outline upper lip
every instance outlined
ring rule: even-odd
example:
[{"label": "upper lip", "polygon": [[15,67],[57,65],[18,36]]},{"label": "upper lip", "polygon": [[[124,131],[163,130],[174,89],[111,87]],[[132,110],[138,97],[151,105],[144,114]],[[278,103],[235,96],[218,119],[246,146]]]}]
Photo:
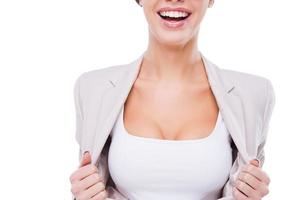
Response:
[{"label": "upper lip", "polygon": [[186,9],[188,8],[178,7],[174,8],[170,7],[162,7],[164,8],[160,8],[158,11],[158,13],[164,11],[178,11],[185,12],[189,14],[193,13],[190,11],[192,10]]}]

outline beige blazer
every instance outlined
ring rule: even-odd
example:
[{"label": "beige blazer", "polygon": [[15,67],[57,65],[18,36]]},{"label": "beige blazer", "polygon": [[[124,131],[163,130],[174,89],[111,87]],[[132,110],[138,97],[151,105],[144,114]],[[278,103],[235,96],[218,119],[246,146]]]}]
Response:
[{"label": "beige blazer", "polygon": [[[260,162],[261,167],[265,161],[264,148],[269,124],[275,101],[275,97],[273,87],[269,79],[263,77],[242,72],[234,71],[220,68],[209,60],[199,51],[199,53],[202,57],[210,86],[215,97],[226,126],[234,142],[234,157],[230,174],[227,182],[224,186],[221,199],[226,200],[233,199],[232,194],[232,188],[239,171],[242,166],[248,163],[250,159],[257,158]],[[143,58],[145,51],[138,58],[128,64],[111,66],[105,68],[88,71],[83,73],[77,78],[74,88],[74,94],[76,110],[76,139],[79,145],[79,163],[82,156],[85,151],[90,151],[92,158],[92,164],[98,166],[100,173],[104,178],[109,197],[108,199],[126,199],[115,187],[109,173],[107,162],[107,158],[110,141],[110,133],[120,111],[137,77]]]}]

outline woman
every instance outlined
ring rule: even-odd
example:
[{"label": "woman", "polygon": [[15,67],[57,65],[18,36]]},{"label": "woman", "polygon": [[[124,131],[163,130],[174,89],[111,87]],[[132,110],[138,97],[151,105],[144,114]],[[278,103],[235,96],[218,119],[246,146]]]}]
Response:
[{"label": "woman", "polygon": [[76,138],[80,146],[80,167],[70,177],[73,197],[78,200],[115,199],[200,199],[204,200],[223,199],[260,199],[268,194],[269,177],[261,168],[264,161],[264,148],[269,122],[275,102],[274,90],[268,79],[250,74],[218,68],[198,51],[197,40],[200,24],[208,7],[212,7],[214,0],[141,0],[136,2],[142,7],[149,26],[149,42],[147,50],[136,60],[130,64],[110,67],[84,73],[77,80],[75,86],[75,98],[77,118]]}]

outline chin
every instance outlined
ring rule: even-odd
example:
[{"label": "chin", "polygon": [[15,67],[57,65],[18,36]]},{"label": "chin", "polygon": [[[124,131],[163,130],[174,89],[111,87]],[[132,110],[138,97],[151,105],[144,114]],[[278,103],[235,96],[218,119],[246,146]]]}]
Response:
[{"label": "chin", "polygon": [[175,30],[171,30],[164,27],[163,26],[162,28],[160,23],[153,23],[153,24],[149,26],[149,34],[151,34],[159,43],[168,45],[172,46],[173,45],[179,46],[177,45],[184,45],[193,38],[195,33],[198,32],[193,28],[195,27],[187,26],[184,28]]},{"label": "chin", "polygon": [[160,43],[170,46],[173,46],[184,45],[191,39],[189,34],[180,33],[178,32],[175,32],[171,33],[162,33],[158,34],[157,39]]},{"label": "chin", "polygon": [[167,46],[182,46],[186,44],[187,42],[188,41],[184,38],[176,38],[172,39],[174,38],[168,38],[170,39],[161,40],[161,43]]}]

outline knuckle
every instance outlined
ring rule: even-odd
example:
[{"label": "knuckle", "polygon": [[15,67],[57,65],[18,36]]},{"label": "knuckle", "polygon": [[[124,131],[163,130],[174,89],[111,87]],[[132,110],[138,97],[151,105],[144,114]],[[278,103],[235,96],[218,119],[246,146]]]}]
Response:
[{"label": "knuckle", "polygon": [[259,184],[257,188],[257,190],[261,192],[261,194],[264,189],[262,185],[263,184]]},{"label": "knuckle", "polygon": [[268,194],[269,192],[269,191],[268,187],[263,186],[265,185],[260,185],[258,190],[260,195],[260,197],[262,197]]},{"label": "knuckle", "polygon": [[[82,191],[79,195],[80,200],[86,200],[91,199],[89,197],[89,193],[85,190],[86,191]],[[77,200],[77,199],[76,198],[76,200]]]},{"label": "knuckle", "polygon": [[238,185],[239,179],[237,179],[234,183],[234,187],[238,187]]},{"label": "knuckle", "polygon": [[246,190],[249,195],[250,196],[255,197],[257,195],[255,191],[251,190],[248,188]]},{"label": "knuckle", "polygon": [[69,180],[72,184],[76,179],[76,175],[74,171],[69,177]]},{"label": "knuckle", "polygon": [[76,184],[72,185],[72,186],[71,190],[73,194],[78,194],[79,193],[81,188],[80,188],[79,184]]},{"label": "knuckle", "polygon": [[240,184],[240,187],[241,191],[247,191],[247,189],[244,184]]},{"label": "knuckle", "polygon": [[92,170],[93,172],[97,172],[98,170],[98,168],[94,165],[92,165]]},{"label": "knuckle", "polygon": [[103,200],[101,196],[97,195],[93,197],[92,200]]},{"label": "knuckle", "polygon": [[246,180],[247,178],[247,173],[244,172],[240,174],[240,179],[242,180]]},{"label": "knuckle", "polygon": [[95,166],[91,164],[90,164],[86,166],[87,170],[90,172],[94,172],[95,170]]},{"label": "knuckle", "polygon": [[248,193],[252,192],[250,191],[249,190],[249,189],[245,183],[241,181],[240,180],[238,188],[242,191],[244,191]]},{"label": "knuckle", "polygon": [[82,200],[87,199],[85,194],[81,193],[80,193],[76,199],[77,200]]},{"label": "knuckle", "polygon": [[251,175],[247,173],[244,174],[244,179],[245,181],[250,179],[251,177]]},{"label": "knuckle", "polygon": [[92,199],[95,200],[105,200],[108,196],[106,192],[107,191],[103,191],[99,193]]},{"label": "knuckle", "polygon": [[242,171],[246,171],[246,169],[247,165],[243,165],[241,169]]},{"label": "knuckle", "polygon": [[103,190],[100,194],[101,198],[101,200],[107,198],[108,196],[107,192],[106,191],[105,189],[104,192]]},{"label": "knuckle", "polygon": [[242,189],[243,187],[243,182],[239,180],[237,182],[237,187]]},{"label": "knuckle", "polygon": [[99,183],[96,183],[93,187],[97,192],[101,192],[102,191],[101,186]]},{"label": "knuckle", "polygon": [[101,180],[98,184],[100,189],[103,190],[105,189],[105,185]]},{"label": "knuckle", "polygon": [[264,196],[268,194],[269,194],[269,189],[266,187],[263,193],[263,197]]},{"label": "knuckle", "polygon": [[97,183],[98,182],[100,181],[100,177],[98,173],[96,173],[92,174],[93,181],[94,179]]},{"label": "knuckle", "polygon": [[235,188],[234,187],[233,194],[235,198],[237,198],[239,194],[238,190]]},{"label": "knuckle", "polygon": [[101,197],[100,193],[94,197],[93,200],[103,200],[103,197]]},{"label": "knuckle", "polygon": [[249,168],[248,170],[249,165],[244,165],[242,169],[243,171],[248,172]]},{"label": "knuckle", "polygon": [[243,176],[244,172],[240,172],[238,176],[239,177],[237,178],[242,180],[243,178]]},{"label": "knuckle", "polygon": [[253,166],[252,165],[248,165],[247,167],[247,171],[249,171],[249,172],[253,170]]}]

